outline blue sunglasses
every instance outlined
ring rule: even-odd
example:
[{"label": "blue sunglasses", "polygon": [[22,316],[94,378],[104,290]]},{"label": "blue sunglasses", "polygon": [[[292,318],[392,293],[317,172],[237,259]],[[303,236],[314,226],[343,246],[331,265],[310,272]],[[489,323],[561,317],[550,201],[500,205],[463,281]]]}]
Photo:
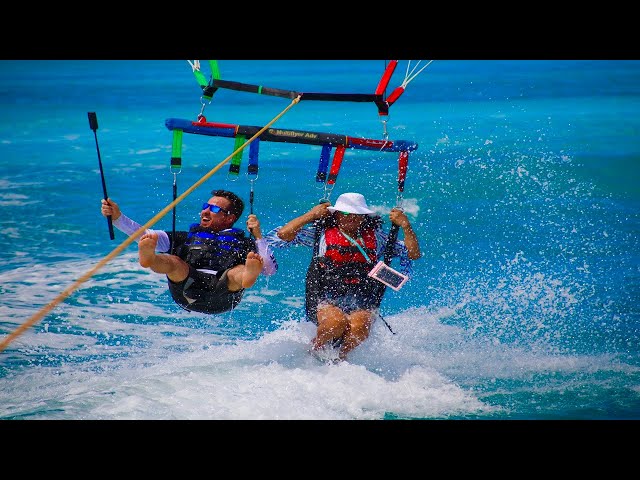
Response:
[{"label": "blue sunglasses", "polygon": [[220,207],[216,205],[207,203],[202,204],[202,210],[205,210],[210,209],[213,214],[217,213],[222,212],[227,215],[231,215],[231,212]]}]

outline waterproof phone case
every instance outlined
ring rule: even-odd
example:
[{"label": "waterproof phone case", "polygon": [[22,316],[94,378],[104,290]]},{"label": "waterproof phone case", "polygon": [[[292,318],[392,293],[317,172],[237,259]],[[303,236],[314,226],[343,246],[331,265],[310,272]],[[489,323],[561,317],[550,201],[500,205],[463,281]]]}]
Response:
[{"label": "waterproof phone case", "polygon": [[408,279],[408,277],[389,266],[380,260],[368,274],[368,276],[372,277],[388,286],[396,291],[400,289]]}]

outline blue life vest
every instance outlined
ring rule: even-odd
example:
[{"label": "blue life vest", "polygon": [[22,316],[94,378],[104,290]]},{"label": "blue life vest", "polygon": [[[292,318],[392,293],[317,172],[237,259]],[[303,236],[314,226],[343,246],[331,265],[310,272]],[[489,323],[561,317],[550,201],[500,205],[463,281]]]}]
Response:
[{"label": "blue life vest", "polygon": [[206,269],[215,270],[221,275],[223,271],[237,265],[245,263],[247,255],[250,251],[256,251],[255,242],[245,236],[244,229],[232,228],[217,232],[194,223],[190,225],[186,241],[179,248],[177,253],[180,258],[197,269]]}]

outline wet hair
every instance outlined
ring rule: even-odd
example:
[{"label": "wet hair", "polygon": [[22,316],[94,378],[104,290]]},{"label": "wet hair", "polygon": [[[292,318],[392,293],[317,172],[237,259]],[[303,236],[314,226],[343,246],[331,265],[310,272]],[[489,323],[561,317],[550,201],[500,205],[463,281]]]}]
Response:
[{"label": "wet hair", "polygon": [[242,199],[234,193],[230,191],[220,189],[212,191],[211,194],[214,197],[221,197],[225,198],[231,202],[230,213],[236,216],[236,218],[240,218],[243,212],[244,208],[244,203]]}]

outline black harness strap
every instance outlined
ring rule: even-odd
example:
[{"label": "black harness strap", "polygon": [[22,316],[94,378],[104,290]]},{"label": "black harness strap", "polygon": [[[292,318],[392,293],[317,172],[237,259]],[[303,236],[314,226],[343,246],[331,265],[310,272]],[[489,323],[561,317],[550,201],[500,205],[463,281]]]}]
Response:
[{"label": "black harness strap", "polygon": [[[183,131],[176,128],[173,132],[172,155],[170,165],[170,169],[174,176],[173,183],[173,201],[177,200],[177,174],[179,174],[181,170],[181,160],[182,141]],[[176,208],[174,204],[172,212],[172,233],[169,252],[174,255],[176,254],[175,249],[176,223]]]}]

